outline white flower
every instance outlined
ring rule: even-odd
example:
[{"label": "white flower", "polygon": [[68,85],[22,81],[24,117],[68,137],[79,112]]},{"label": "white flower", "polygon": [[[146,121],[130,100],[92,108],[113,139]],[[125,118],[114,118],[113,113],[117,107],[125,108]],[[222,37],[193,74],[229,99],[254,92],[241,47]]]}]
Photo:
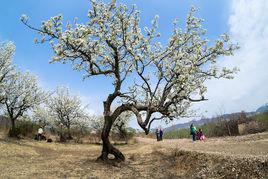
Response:
[{"label": "white flower", "polygon": [[21,14],[20,20],[24,22],[27,22],[29,18],[27,15],[23,14],[22,16]]}]

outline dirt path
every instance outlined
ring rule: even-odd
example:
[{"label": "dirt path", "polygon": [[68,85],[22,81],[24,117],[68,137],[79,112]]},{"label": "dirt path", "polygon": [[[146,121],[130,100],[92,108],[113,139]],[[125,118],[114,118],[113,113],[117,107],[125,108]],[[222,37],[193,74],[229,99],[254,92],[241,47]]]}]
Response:
[{"label": "dirt path", "polygon": [[24,140],[20,141],[4,140],[0,138],[0,178],[268,178],[268,133],[263,133],[254,135],[235,137],[214,139],[210,139],[204,142],[198,142],[192,143],[190,139],[174,140],[165,140],[157,143],[154,139],[137,138],[138,143],[132,145],[122,146],[119,147],[126,156],[126,162],[112,165],[96,162],[96,157],[100,154],[101,147],[97,145],[84,145],[48,143]]}]

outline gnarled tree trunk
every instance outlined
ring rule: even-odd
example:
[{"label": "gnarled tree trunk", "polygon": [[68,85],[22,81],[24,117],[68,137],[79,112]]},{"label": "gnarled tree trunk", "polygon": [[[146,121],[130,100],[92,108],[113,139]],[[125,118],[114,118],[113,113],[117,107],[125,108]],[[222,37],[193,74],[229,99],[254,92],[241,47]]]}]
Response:
[{"label": "gnarled tree trunk", "polygon": [[105,116],[104,118],[105,120],[104,125],[103,127],[101,136],[103,144],[102,152],[100,156],[99,155],[98,160],[107,161],[108,159],[108,155],[110,154],[114,155],[115,159],[119,161],[124,161],[125,159],[124,155],[110,143],[109,136],[110,131],[114,121],[110,116]]}]

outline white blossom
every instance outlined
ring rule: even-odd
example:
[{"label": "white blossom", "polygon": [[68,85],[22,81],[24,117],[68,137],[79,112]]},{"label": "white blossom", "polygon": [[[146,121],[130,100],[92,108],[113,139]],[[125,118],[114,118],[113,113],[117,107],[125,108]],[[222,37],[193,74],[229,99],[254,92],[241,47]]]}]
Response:
[{"label": "white blossom", "polygon": [[68,129],[69,136],[70,135],[71,137],[70,131],[71,127],[75,125],[85,123],[82,121],[87,121],[89,115],[85,112],[86,107],[82,106],[82,104],[81,100],[79,96],[71,95],[70,92],[69,88],[68,88],[64,86],[58,86],[56,90],[55,94],[50,97],[47,101],[47,105],[46,105],[50,114],[50,115],[54,120],[55,125],[59,125],[60,123],[64,124],[62,125]]},{"label": "white blossom", "polygon": [[[153,113],[160,113],[162,118],[171,120],[188,115],[188,110],[192,103],[205,100],[206,87],[205,82],[212,78],[232,78],[237,69],[228,69],[217,66],[217,61],[218,57],[231,55],[239,46],[231,43],[228,34],[224,34],[214,41],[207,40],[206,31],[202,26],[203,19],[195,17],[196,7],[191,8],[186,20],[185,28],[178,27],[177,19],[173,20],[174,28],[166,46],[156,41],[160,34],[157,30],[158,28],[158,15],[153,19],[151,25],[147,27],[142,31],[140,25],[140,13],[135,5],[129,9],[125,4],[116,4],[116,0],[107,4],[102,1],[95,1],[91,0],[92,6],[88,13],[88,22],[84,23],[67,24],[66,28],[63,28],[61,22],[62,16],[56,16],[44,22],[39,30],[40,35],[47,40],[53,39],[52,49],[54,50],[54,56],[52,62],[72,63],[75,70],[84,71],[84,78],[99,75],[104,75],[113,79],[114,88],[114,93],[110,94],[106,102],[111,106],[104,108],[105,114],[117,117],[124,111],[132,111],[137,118],[139,125],[145,130],[149,130],[151,123],[155,120]],[[117,97],[121,103],[117,109],[111,110],[112,104]],[[143,111],[147,114],[145,118],[140,115]],[[32,28],[28,23],[24,23],[29,27]]]},{"label": "white blossom", "polygon": [[24,22],[27,22],[29,18],[27,15],[23,14],[22,16],[21,14],[20,20]]},{"label": "white blossom", "polygon": [[7,115],[11,119],[12,123],[16,121],[18,118],[22,116],[27,112],[43,102],[46,98],[47,97],[47,93],[43,91],[39,86],[38,88],[37,80],[36,76],[33,75],[28,72],[23,73],[21,72],[14,72],[11,77],[6,83],[5,87],[4,88],[4,110]]},{"label": "white blossom", "polygon": [[15,45],[11,42],[7,42],[9,43],[0,43],[0,103],[2,103],[5,96],[4,95],[4,90],[6,86],[7,82],[11,77],[14,72],[14,68],[12,64],[12,60],[15,50]]}]

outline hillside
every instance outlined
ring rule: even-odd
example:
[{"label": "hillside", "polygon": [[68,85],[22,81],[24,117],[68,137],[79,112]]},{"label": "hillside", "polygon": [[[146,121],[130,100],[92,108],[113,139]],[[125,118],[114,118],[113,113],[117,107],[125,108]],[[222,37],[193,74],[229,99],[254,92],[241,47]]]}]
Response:
[{"label": "hillside", "polygon": [[268,103],[260,107],[256,110],[256,112],[261,113],[268,111]]},{"label": "hillside", "polygon": [[[185,128],[189,128],[192,122],[193,123],[198,126],[198,125],[202,125],[209,122],[216,121],[219,119],[224,119],[228,120],[229,119],[233,116],[235,115],[239,115],[241,113],[239,112],[236,113],[224,114],[217,117],[205,118],[203,118],[199,120],[193,120],[186,123],[176,124],[172,126],[165,128],[164,130],[167,132],[179,129]],[[256,111],[248,112],[243,112],[247,115],[245,116],[255,116],[256,114],[263,113],[267,111],[268,111],[268,103],[264,105],[259,107]]]},{"label": "hillside", "polygon": [[191,143],[190,139],[172,140],[165,140],[161,142],[157,142],[153,139],[137,138],[137,143],[132,145],[127,145],[118,147],[124,152],[127,160],[123,163],[110,165],[97,162],[95,160],[100,151],[101,147],[97,145],[76,144],[63,144],[39,142],[24,140],[20,141],[0,139],[0,172],[0,178],[84,178],[268,178],[268,133],[262,133],[253,135],[234,137],[209,139],[204,142]]},{"label": "hillside", "polygon": [[[166,132],[178,129],[189,128],[192,123],[193,123],[197,126],[202,125],[209,122],[216,121],[219,119],[227,119],[227,120],[233,115],[240,114],[238,113],[233,113],[229,114],[225,114],[218,117],[207,118],[203,118],[199,120],[193,120],[186,123],[178,124],[168,127],[164,129]],[[252,113],[245,113],[248,115],[252,115]]]}]

